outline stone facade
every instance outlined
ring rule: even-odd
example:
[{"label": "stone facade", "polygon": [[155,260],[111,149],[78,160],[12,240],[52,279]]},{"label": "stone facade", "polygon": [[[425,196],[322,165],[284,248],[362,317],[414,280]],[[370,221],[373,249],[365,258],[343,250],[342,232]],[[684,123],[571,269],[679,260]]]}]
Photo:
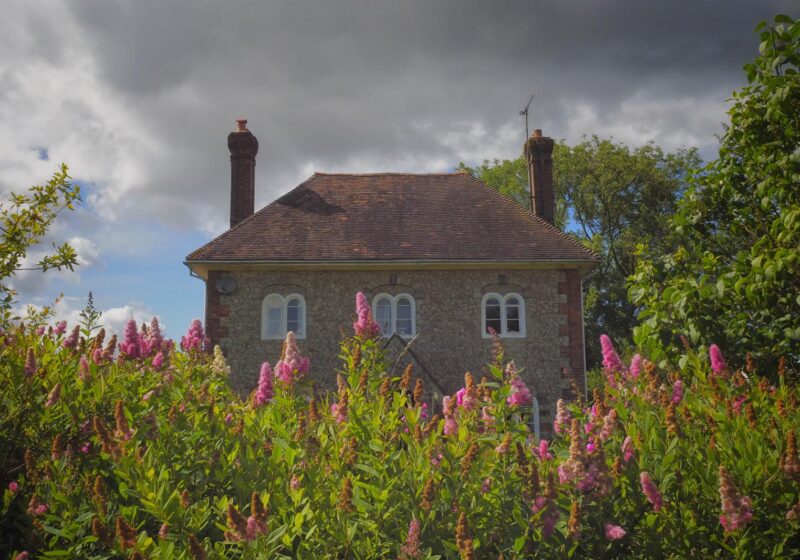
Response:
[{"label": "stone facade", "polygon": [[[206,325],[212,341],[221,345],[232,367],[232,382],[239,391],[248,392],[255,386],[261,362],[266,359],[274,364],[281,352],[281,341],[261,339],[262,301],[269,294],[301,293],[306,301],[306,338],[299,341],[301,351],[311,358],[313,376],[325,388],[335,388],[335,373],[338,367],[338,345],[342,336],[352,334],[355,294],[362,290],[370,299],[378,293],[409,293],[415,298],[417,339],[413,343],[414,351],[443,390],[451,394],[463,386],[463,373],[470,370],[480,379],[484,365],[491,360],[491,339],[482,337],[481,301],[485,293],[519,293],[525,300],[526,337],[503,339],[506,355],[524,369],[523,376],[539,400],[543,431],[551,424],[557,398],[572,396],[571,385],[576,385],[582,390],[585,383],[580,277],[577,269],[448,270],[250,270],[210,271],[207,281]],[[233,277],[235,289],[226,296],[214,288],[221,276]],[[399,363],[396,376],[406,363]]]}]

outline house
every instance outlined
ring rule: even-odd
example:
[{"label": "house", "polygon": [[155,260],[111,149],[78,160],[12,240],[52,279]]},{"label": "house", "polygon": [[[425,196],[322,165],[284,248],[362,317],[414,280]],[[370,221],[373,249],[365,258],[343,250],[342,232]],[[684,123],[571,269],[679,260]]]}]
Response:
[{"label": "house", "polygon": [[362,290],[368,297],[391,352],[402,355],[397,363],[401,370],[407,360],[415,361],[436,390],[451,394],[463,385],[463,373],[468,370],[480,377],[482,365],[491,360],[490,328],[495,330],[538,398],[542,422],[549,424],[558,398],[572,396],[571,385],[585,390],[584,342],[581,279],[596,266],[596,256],[553,226],[554,198],[551,156],[554,142],[537,130],[526,143],[530,164],[532,212],[463,172],[419,174],[405,173],[342,174],[317,173],[258,212],[254,212],[255,168],[258,143],[243,119],[228,137],[231,161],[230,229],[186,257],[186,265],[206,283],[206,330],[212,342],[222,347],[232,368],[232,381],[237,390],[248,391],[254,387],[263,359],[277,360],[287,331],[295,331],[302,351],[311,358],[313,374],[323,387],[334,387],[341,333],[352,334],[355,294]]}]

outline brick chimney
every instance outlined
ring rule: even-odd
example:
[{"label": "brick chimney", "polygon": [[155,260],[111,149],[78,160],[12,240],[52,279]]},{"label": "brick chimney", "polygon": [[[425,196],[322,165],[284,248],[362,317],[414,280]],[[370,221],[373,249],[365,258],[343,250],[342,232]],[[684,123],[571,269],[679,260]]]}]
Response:
[{"label": "brick chimney", "polygon": [[230,228],[232,228],[239,223],[254,213],[255,181],[255,158],[258,151],[258,142],[256,138],[247,128],[247,119],[237,119],[237,129],[230,133],[227,140],[230,152],[231,174]]},{"label": "brick chimney", "polygon": [[536,129],[525,144],[524,151],[528,161],[529,173],[529,182],[532,212],[554,225],[555,207],[555,197],[552,170],[552,155],[554,144],[553,139],[542,135],[542,129]]}]

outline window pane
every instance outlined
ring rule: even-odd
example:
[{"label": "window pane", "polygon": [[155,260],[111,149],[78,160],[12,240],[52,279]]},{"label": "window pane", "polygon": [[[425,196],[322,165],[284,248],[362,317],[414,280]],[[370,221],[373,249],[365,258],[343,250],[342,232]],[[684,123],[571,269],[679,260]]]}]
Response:
[{"label": "window pane", "polygon": [[382,335],[387,337],[391,335],[391,325],[392,321],[391,316],[391,301],[387,298],[382,298],[378,300],[374,313],[377,324],[380,326]]},{"label": "window pane", "polygon": [[301,305],[299,299],[291,299],[287,306],[287,331],[291,331],[296,334],[301,332]]},{"label": "window pane", "polygon": [[495,298],[491,298],[486,301],[485,308],[485,315],[486,321],[484,327],[487,333],[491,328],[499,334],[501,331],[501,310],[500,301]]},{"label": "window pane", "polygon": [[267,335],[280,337],[283,333],[282,316],[282,309],[279,307],[270,307],[267,311]]},{"label": "window pane", "polygon": [[400,298],[397,303],[397,310],[396,333],[403,335],[412,335],[412,306],[410,300],[407,298]]},{"label": "window pane", "polygon": [[[506,309],[507,323],[507,332],[512,333],[520,333],[520,319],[519,314],[520,310],[518,306],[509,304]],[[516,298],[512,298],[510,301],[516,302]]]}]

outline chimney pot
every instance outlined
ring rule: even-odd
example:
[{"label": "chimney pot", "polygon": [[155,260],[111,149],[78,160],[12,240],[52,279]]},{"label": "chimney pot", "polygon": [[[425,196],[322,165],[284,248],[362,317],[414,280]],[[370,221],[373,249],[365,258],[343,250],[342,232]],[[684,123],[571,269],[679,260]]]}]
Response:
[{"label": "chimney pot", "polygon": [[237,119],[236,121],[237,125],[236,132],[244,132],[248,131],[247,126],[247,119]]},{"label": "chimney pot", "polygon": [[[535,138],[539,138],[543,137],[542,130],[543,129],[535,129],[533,133],[533,137]],[[245,121],[244,121],[245,123],[247,122]]]}]

